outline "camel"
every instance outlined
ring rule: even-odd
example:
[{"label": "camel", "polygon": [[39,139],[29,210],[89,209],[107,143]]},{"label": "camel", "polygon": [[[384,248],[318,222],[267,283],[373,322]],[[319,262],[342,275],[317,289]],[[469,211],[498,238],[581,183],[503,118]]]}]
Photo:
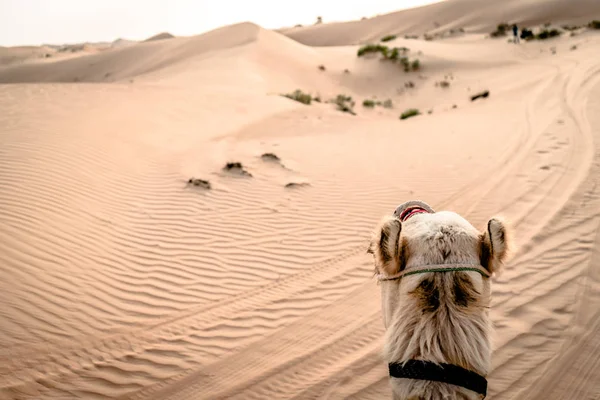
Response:
[{"label": "camel", "polygon": [[367,252],[373,254],[376,275],[381,289],[383,322],[385,327],[383,353],[389,369],[390,381],[394,400],[472,400],[485,398],[487,391],[486,377],[490,370],[491,358],[491,325],[489,314],[491,292],[490,277],[500,273],[508,253],[508,231],[502,219],[492,217],[482,233],[457,213],[446,211],[435,212],[429,205],[420,201],[409,201],[399,206],[393,215],[384,217],[375,230]]}]

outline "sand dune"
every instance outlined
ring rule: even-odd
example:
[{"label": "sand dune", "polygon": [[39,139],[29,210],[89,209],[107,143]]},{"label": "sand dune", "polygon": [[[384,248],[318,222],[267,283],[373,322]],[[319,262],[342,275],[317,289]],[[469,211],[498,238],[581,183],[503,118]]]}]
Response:
[{"label": "sand dune", "polygon": [[[379,37],[390,26],[411,28],[405,21],[440,21],[440,29],[463,25],[480,33],[515,14],[533,21],[576,23],[597,13],[596,2],[582,1],[567,10],[554,0],[497,3],[455,0],[355,23],[326,25],[279,33],[248,23],[227,26],[201,35],[138,43],[63,60],[0,65],[0,303],[0,399],[370,399],[391,398],[385,368],[380,357],[383,329],[378,288],[372,278],[372,261],[365,253],[370,230],[382,215],[407,199],[422,198],[437,209],[453,209],[480,227],[492,215],[503,214],[514,223],[519,248],[495,286],[492,313],[495,329],[493,364],[488,399],[596,399],[599,393],[600,263],[598,258],[600,217],[599,172],[600,82],[600,33],[584,29],[577,35],[516,45],[471,34],[440,41],[395,39],[390,46],[407,46],[423,67],[407,74],[395,64],[356,56],[357,42]],[[341,93],[354,97],[356,116],[338,111],[328,100]],[[308,106],[279,95],[299,88],[323,99]],[[363,99],[392,100],[393,108],[363,108]],[[252,177],[223,169],[226,162],[240,162]],[[401,122],[399,113],[416,106],[423,114]],[[187,184],[190,177],[209,181],[211,189]],[[471,102],[470,95],[487,88],[489,98]],[[279,162],[260,158],[266,151],[277,154]],[[2,48],[0,54],[18,54],[19,50]],[[447,89],[435,85],[440,80],[451,83]],[[302,43],[334,45],[314,48]]]},{"label": "sand dune", "polygon": [[157,34],[143,41],[145,41],[146,42],[160,40],[170,39],[175,38],[175,36],[167,32],[164,32]]},{"label": "sand dune", "polygon": [[557,24],[585,24],[600,13],[600,3],[595,0],[511,0],[505,1],[483,0],[453,0],[444,1],[421,7],[378,16],[358,21],[343,22],[281,29],[280,32],[304,44],[312,46],[342,46],[377,41],[385,35],[394,34],[401,36],[408,35],[438,34],[461,28],[470,33],[491,33],[499,23],[508,22],[531,27],[549,22]]}]

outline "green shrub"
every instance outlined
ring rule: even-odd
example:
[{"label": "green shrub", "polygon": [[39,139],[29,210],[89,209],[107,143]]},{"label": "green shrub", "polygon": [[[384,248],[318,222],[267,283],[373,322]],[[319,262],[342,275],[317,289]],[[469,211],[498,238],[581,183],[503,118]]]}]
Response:
[{"label": "green shrub", "polygon": [[600,20],[592,20],[588,25],[589,28],[594,29],[600,30]]},{"label": "green shrub", "polygon": [[[563,25],[560,27],[564,30],[570,31],[574,31],[580,28],[579,26],[573,25]],[[600,24],[600,21],[599,22]]]},{"label": "green shrub", "polygon": [[398,37],[395,35],[387,35],[382,38],[381,37],[381,42],[386,42],[391,41],[396,39]]},{"label": "green shrub", "polygon": [[366,54],[373,53],[380,53],[385,56],[386,55],[388,51],[388,47],[383,45],[377,44],[369,44],[362,46],[357,52],[357,56],[360,57]]},{"label": "green shrub", "polygon": [[365,107],[371,108],[376,107],[374,106],[378,104],[373,100],[367,99],[365,99],[362,104]]},{"label": "green shrub", "polygon": [[293,100],[297,101],[306,105],[310,105],[312,100],[311,94],[305,93],[298,89],[294,91],[295,92],[281,95],[283,96]]},{"label": "green shrub", "polygon": [[406,54],[411,50],[405,47],[395,47],[391,48],[381,45],[368,44],[362,47],[358,50],[357,55],[359,57],[365,54],[380,52],[384,60],[388,60],[394,62],[400,62],[403,67],[405,72],[409,72],[411,69],[416,70],[420,69],[420,61],[416,60],[410,61]]},{"label": "green shrub", "polygon": [[408,109],[401,114],[400,119],[402,120],[419,115],[420,115],[420,111],[417,109]]},{"label": "green shrub", "polygon": [[506,36],[507,32],[508,30],[509,32],[510,26],[506,23],[502,23],[498,25],[496,31],[495,31],[491,33],[490,34],[491,37],[499,37]]},{"label": "green shrub", "polygon": [[353,109],[353,108],[355,104],[352,98],[352,97],[344,95],[345,94],[338,94],[336,98],[335,97],[334,102],[337,106],[337,109],[340,111],[349,113],[353,115],[356,115]]},{"label": "green shrub", "polygon": [[550,29],[552,30],[545,29],[541,31],[534,37],[539,40],[545,40],[551,38],[556,37],[561,35],[561,32],[556,29]]},{"label": "green shrub", "polygon": [[534,36],[533,31],[526,28],[523,28],[521,31],[520,38],[524,40],[530,40],[535,39],[535,34]]},{"label": "green shrub", "polygon": [[394,47],[389,53],[386,58],[392,61],[397,61],[399,57],[399,49]]},{"label": "green shrub", "polygon": [[393,104],[391,99],[386,99],[382,104],[383,107],[389,109],[393,108]]}]

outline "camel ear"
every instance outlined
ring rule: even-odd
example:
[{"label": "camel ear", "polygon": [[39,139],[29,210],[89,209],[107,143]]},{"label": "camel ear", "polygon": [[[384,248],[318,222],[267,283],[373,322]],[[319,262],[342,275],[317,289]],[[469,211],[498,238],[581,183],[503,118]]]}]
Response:
[{"label": "camel ear", "polygon": [[367,252],[373,254],[376,268],[378,272],[387,275],[393,275],[400,271],[400,235],[402,227],[401,221],[397,218],[392,216],[386,216],[379,224],[375,230]]},{"label": "camel ear", "polygon": [[509,233],[505,223],[500,218],[493,218],[488,221],[486,232],[482,235],[481,242],[481,261],[483,266],[493,273],[496,274],[500,272],[508,255],[509,249]]}]

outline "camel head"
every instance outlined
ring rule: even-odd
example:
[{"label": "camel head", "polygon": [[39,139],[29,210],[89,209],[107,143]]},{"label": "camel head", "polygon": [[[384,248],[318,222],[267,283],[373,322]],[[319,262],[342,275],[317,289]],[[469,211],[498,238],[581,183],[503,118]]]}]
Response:
[{"label": "camel head", "polygon": [[[480,231],[457,213],[446,211],[436,212],[424,202],[410,201],[399,206],[393,215],[385,217],[374,231],[368,251],[373,255],[382,296],[382,309],[386,335],[384,343],[384,354],[390,364],[409,360],[420,360],[457,365],[485,376],[490,368],[491,349],[489,337],[490,325],[488,314],[491,292],[490,277],[501,270],[507,255],[507,229],[501,219],[493,218],[488,221],[486,227]],[[446,389],[442,388],[437,395],[442,395]],[[402,393],[421,393],[407,390]]]},{"label": "camel head", "polygon": [[[476,304],[486,307],[490,294],[490,285],[488,277],[499,272],[507,255],[508,248],[506,227],[500,219],[493,218],[488,221],[486,229],[479,231],[460,215],[449,211],[434,212],[432,208],[425,203],[418,201],[410,201],[398,207],[392,216],[385,216],[375,231],[368,251],[374,255],[376,274],[384,280],[381,285],[385,324],[387,326],[398,305],[399,299],[419,306],[424,311],[436,308],[441,301],[453,303],[458,307],[467,308]],[[410,274],[413,268],[421,268],[425,266],[446,266],[450,268],[475,267],[480,266],[487,275],[466,269],[464,274],[445,274],[437,276],[432,273]],[[452,287],[446,287],[435,289],[440,284],[448,284]],[[398,279],[393,278],[402,273],[408,274]],[[450,298],[439,298],[447,294]]]}]

